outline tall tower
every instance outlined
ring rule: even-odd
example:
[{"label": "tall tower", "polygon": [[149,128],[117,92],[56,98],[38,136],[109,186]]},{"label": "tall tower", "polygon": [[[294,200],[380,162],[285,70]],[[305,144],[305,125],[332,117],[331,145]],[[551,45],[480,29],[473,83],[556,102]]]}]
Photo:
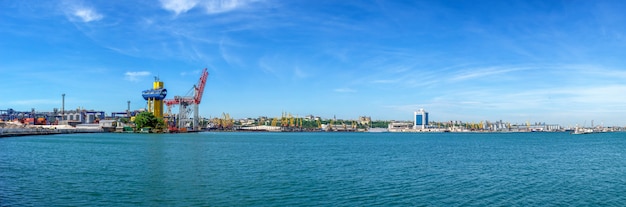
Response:
[{"label": "tall tower", "polygon": [[163,87],[164,83],[159,80],[158,77],[155,77],[155,81],[153,83],[153,89],[143,91],[142,94],[143,98],[148,101],[147,102],[147,108],[149,112],[153,113],[155,117],[162,118],[163,118],[163,100],[166,96],[167,94],[167,90]]},{"label": "tall tower", "polygon": [[65,102],[65,95],[63,92],[62,97],[62,102],[61,115],[62,113],[61,117],[61,121],[65,120],[65,112],[64,114],[65,110],[64,112]]},{"label": "tall tower", "polygon": [[418,110],[420,111],[415,111],[414,114],[414,129],[425,129],[428,125],[428,112],[427,112],[423,109]]}]

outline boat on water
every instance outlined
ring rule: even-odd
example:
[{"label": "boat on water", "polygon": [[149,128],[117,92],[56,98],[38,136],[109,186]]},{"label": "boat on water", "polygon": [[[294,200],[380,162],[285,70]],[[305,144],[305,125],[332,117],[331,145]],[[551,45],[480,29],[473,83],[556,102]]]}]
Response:
[{"label": "boat on water", "polygon": [[594,133],[594,130],[589,128],[584,128],[576,127],[574,131],[570,134],[589,134]]},{"label": "boat on water", "polygon": [[368,128],[367,131],[368,132],[376,133],[389,132],[388,128]]}]

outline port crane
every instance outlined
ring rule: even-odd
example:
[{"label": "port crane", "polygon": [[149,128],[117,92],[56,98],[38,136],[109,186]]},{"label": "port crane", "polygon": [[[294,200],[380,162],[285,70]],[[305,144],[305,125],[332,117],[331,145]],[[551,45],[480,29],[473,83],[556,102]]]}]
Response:
[{"label": "port crane", "polygon": [[[168,107],[168,113],[171,114],[171,107],[175,105],[179,105],[179,112],[176,118],[176,125],[178,130],[185,129],[186,124],[189,120],[188,113],[193,112],[192,125],[194,131],[200,131],[199,122],[199,105],[201,102],[207,78],[209,74],[205,67],[202,72],[199,80],[197,84],[192,87],[191,92],[184,96],[176,96],[172,99],[167,99],[163,100],[164,104]],[[192,106],[191,109],[187,107]]]}]

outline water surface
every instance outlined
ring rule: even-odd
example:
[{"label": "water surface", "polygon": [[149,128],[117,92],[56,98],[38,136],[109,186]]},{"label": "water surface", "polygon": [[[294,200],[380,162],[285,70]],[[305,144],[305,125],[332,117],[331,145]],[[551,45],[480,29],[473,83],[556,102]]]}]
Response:
[{"label": "water surface", "polygon": [[626,205],[626,133],[571,135],[564,133],[510,133],[506,134],[452,133],[427,134],[401,133],[192,133],[188,134],[80,134],[22,137],[0,139],[0,206],[56,206],[60,205],[147,206],[486,206],[622,206]]}]

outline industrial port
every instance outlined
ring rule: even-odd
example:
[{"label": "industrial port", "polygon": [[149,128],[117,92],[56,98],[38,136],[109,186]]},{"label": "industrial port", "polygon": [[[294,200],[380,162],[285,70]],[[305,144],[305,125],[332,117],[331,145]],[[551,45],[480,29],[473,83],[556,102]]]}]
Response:
[{"label": "industrial port", "polygon": [[[37,112],[34,108],[29,111],[17,111],[12,109],[0,110],[0,137],[30,135],[39,135],[71,133],[129,132],[152,133],[177,133],[207,131],[256,131],[279,132],[310,132],[314,131],[329,132],[557,132],[570,131],[578,134],[619,131],[624,131],[624,127],[605,127],[601,125],[588,127],[571,126],[565,127],[555,124],[546,124],[541,122],[514,124],[500,120],[493,122],[489,121],[471,122],[455,121],[435,122],[429,120],[429,113],[422,109],[414,112],[412,121],[381,120],[373,120],[367,116],[361,116],[356,119],[323,118],[318,116],[310,115],[301,117],[284,112],[279,116],[273,117],[262,116],[255,118],[234,119],[227,113],[222,113],[222,117],[208,118],[200,118],[199,113],[199,106],[202,102],[203,92],[209,75],[206,68],[202,72],[198,82],[193,86],[188,94],[182,95],[175,95],[171,98],[167,98],[168,92],[163,82],[156,76],[151,88],[140,92],[146,103],[146,108],[137,110],[131,110],[129,100],[127,111],[107,113],[103,111],[93,110],[88,110],[81,108],[65,110],[65,94],[61,94],[62,98],[62,105],[60,110],[56,108],[49,112]],[[141,125],[137,118],[147,114],[155,120],[152,125]],[[172,108],[178,108],[177,114],[172,112]]]}]

